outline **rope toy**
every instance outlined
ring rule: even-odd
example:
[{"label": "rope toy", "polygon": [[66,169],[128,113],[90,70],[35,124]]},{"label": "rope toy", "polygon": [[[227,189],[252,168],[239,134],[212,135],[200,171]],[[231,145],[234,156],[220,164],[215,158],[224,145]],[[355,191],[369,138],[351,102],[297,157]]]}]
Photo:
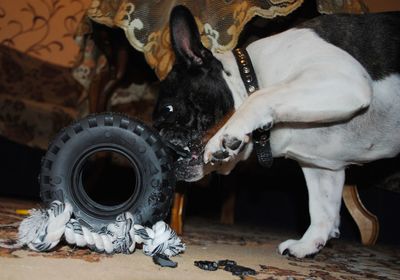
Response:
[{"label": "rope toy", "polygon": [[134,252],[136,243],[143,244],[143,253],[149,256],[163,255],[169,257],[177,255],[185,250],[185,245],[177,235],[165,222],[161,221],[156,223],[150,228],[139,225],[134,223],[133,217],[128,211],[117,216],[116,221],[98,231],[93,230],[89,225],[83,225],[77,220],[72,218],[73,212],[72,206],[68,203],[63,203],[57,200],[52,202],[48,209],[32,209],[28,212],[31,214],[20,223],[18,234],[18,238],[15,244],[8,244],[0,240],[0,247],[15,249],[26,246],[35,251],[49,251],[59,243],[63,236],[68,243],[80,247],[88,247],[92,250],[109,254],[121,253],[130,254]]}]

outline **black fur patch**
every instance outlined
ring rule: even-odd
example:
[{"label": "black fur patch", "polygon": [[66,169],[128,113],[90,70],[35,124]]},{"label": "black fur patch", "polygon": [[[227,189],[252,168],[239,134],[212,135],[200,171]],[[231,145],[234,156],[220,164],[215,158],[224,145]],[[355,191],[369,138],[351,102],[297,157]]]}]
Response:
[{"label": "black fur patch", "polygon": [[[185,142],[192,140],[197,140],[227,113],[233,109],[234,103],[232,94],[222,75],[223,69],[222,64],[215,58],[211,55],[201,66],[194,65],[188,68],[185,64],[175,64],[173,68],[165,80],[161,82],[159,94],[153,117],[156,128],[162,130],[165,137],[171,139],[181,138],[178,144],[188,145]],[[165,111],[166,106],[172,106],[173,112]]]},{"label": "black fur patch", "polygon": [[400,12],[388,12],[384,13],[357,15],[347,14],[325,15],[303,23],[297,28],[311,28],[322,38],[328,42],[346,51],[359,61],[369,73],[373,80],[379,80],[390,74],[396,73],[400,73]]},{"label": "black fur patch", "polygon": [[187,68],[186,64],[175,64],[172,70],[164,81],[161,82],[159,94],[156,106],[153,115],[154,125],[159,131],[164,140],[168,141],[188,151],[190,155],[184,158],[178,158],[175,164],[175,173],[178,180],[183,180],[188,181],[198,177],[202,169],[203,161],[203,151],[206,143],[203,139],[207,131],[213,126],[226,114],[235,107],[231,92],[222,75],[222,65],[216,58],[212,57],[204,62],[201,66],[195,65],[191,67]]},{"label": "black fur patch", "polygon": [[201,42],[201,38],[194,18],[189,9],[184,6],[178,5],[171,10],[170,21],[171,42],[175,55],[175,64],[165,80],[161,82],[157,101],[153,115],[154,127],[158,129],[165,140],[189,152],[190,156],[178,158],[176,164],[176,172],[178,179],[189,180],[201,173],[203,163],[202,156],[205,145],[203,138],[208,130],[213,126],[234,107],[233,96],[223,76],[223,66]]}]

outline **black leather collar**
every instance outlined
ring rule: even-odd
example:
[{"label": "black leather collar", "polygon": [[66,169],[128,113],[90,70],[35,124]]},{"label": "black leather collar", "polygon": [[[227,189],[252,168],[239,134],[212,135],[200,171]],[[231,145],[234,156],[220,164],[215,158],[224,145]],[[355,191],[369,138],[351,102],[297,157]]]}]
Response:
[{"label": "black leather collar", "polygon": [[[254,92],[259,89],[257,78],[249,56],[246,49],[237,48],[232,51],[234,55],[238,66],[241,77],[247,92],[250,96]],[[270,144],[270,128],[265,128],[263,127],[253,131],[252,136],[254,146],[259,163],[264,167],[272,167],[273,159]]]}]

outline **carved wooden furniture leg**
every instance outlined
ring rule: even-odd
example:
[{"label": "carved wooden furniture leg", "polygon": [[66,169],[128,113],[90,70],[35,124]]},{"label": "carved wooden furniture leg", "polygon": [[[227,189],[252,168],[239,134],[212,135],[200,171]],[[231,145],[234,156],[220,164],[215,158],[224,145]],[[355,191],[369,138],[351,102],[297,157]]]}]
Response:
[{"label": "carved wooden furniture leg", "polygon": [[88,92],[89,104],[89,113],[96,113],[100,112],[98,106],[100,94],[102,91],[109,78],[109,74],[107,70],[103,70],[95,74],[91,81]]},{"label": "carved wooden furniture leg", "polygon": [[172,205],[171,216],[170,225],[173,230],[179,235],[182,235],[183,231],[183,211],[185,196],[183,193],[176,192],[174,195],[173,206]]},{"label": "carved wooden furniture leg", "polygon": [[363,245],[374,245],[378,237],[379,233],[379,223],[378,218],[367,210],[361,201],[358,192],[356,185],[345,185],[343,192],[343,199],[346,206],[351,215],[355,221],[357,225],[361,235],[361,240]]}]

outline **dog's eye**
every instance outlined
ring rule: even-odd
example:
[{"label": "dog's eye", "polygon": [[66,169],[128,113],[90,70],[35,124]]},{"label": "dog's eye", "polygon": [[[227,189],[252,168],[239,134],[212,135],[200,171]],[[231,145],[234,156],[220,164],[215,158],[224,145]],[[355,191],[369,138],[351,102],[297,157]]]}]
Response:
[{"label": "dog's eye", "polygon": [[174,109],[173,105],[169,104],[162,107],[161,112],[161,116],[166,119],[170,116],[171,116],[174,111]]},{"label": "dog's eye", "polygon": [[172,105],[169,105],[165,106],[165,111],[169,113],[171,113],[175,110],[174,109]]}]

